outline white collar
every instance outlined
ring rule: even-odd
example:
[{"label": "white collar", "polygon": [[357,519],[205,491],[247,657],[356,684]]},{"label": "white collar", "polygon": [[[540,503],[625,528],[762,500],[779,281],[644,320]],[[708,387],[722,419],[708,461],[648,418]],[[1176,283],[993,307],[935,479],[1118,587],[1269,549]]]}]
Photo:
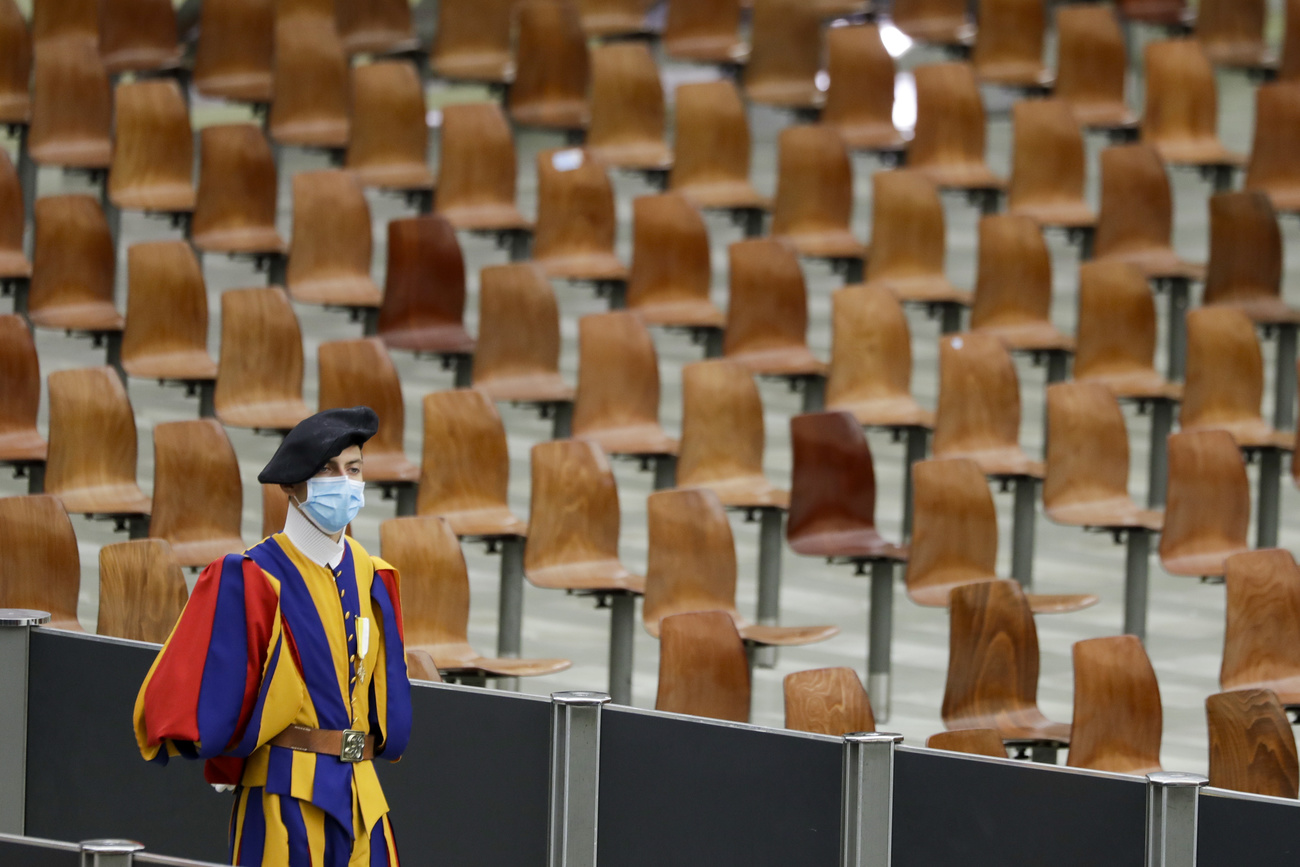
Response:
[{"label": "white collar", "polygon": [[342,534],[337,542],[326,534],[308,519],[290,502],[286,517],[284,532],[292,544],[308,559],[320,566],[328,566],[332,569],[337,568],[343,558],[346,548]]}]

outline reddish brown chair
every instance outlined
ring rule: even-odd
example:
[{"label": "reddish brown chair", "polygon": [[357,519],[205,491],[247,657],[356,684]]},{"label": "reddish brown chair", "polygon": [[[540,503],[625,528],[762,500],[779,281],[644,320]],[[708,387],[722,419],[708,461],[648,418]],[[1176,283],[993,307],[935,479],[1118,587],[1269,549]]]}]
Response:
[{"label": "reddish brown chair", "polygon": [[24,124],[29,121],[31,108],[30,87],[32,56],[31,36],[22,14],[14,0],[0,0],[0,123],[11,124]]},{"label": "reddish brown chair", "polygon": [[926,748],[1007,759],[1007,751],[997,730],[989,728],[977,728],[975,729],[961,729],[933,734],[926,739]]},{"label": "reddish brown chair", "polygon": [[372,254],[371,213],[358,177],[346,169],[298,172],[293,179],[293,230],[287,268],[287,287],[291,297],[300,302],[347,309],[355,317],[364,317],[367,333],[373,333],[381,301],[380,292],[370,275]]},{"label": "reddish brown chair", "polygon": [[533,225],[519,210],[516,204],[516,152],[508,121],[499,106],[491,103],[449,105],[444,108],[439,169],[437,185],[436,212],[460,230],[496,233],[511,239],[511,259],[525,259]]},{"label": "reddish brown chair", "polygon": [[166,541],[151,538],[116,543],[102,547],[99,553],[99,606],[96,634],[161,644],[169,637],[186,604],[188,593],[182,569]]},{"label": "reddish brown chair", "polygon": [[820,16],[815,6],[802,0],[755,0],[750,33],[750,55],[743,73],[743,88],[747,99],[753,102],[786,109],[818,109],[826,99],[823,91],[817,87],[816,78],[821,66],[822,41]]},{"label": "reddish brown chair", "polygon": [[242,552],[245,547],[241,534],[243,501],[238,459],[221,425],[214,418],[158,424],[153,431],[155,469],[150,537],[167,541],[179,566],[202,567],[227,554]]},{"label": "reddish brown chair", "polygon": [[268,258],[281,257],[285,251],[285,244],[275,227],[277,192],[276,168],[269,145],[260,128],[252,124],[231,124],[206,127],[200,133],[200,170],[196,204],[192,224],[192,242],[198,251],[251,255]]},{"label": "reddish brown chair", "polygon": [[968,12],[968,4],[962,0],[894,0],[891,11],[895,25],[905,34],[918,42],[945,47],[964,48],[972,44],[976,35],[976,27]]},{"label": "reddish brown chair", "polygon": [[348,81],[349,65],[333,17],[306,13],[285,15],[282,10],[276,21],[272,99],[267,126],[269,137],[279,145],[316,148],[340,151],[348,144],[350,129]]},{"label": "reddish brown chair", "polygon": [[666,112],[660,75],[653,56],[645,44],[638,42],[618,42],[597,47],[591,50],[591,118],[585,142],[587,149],[610,167],[663,173],[672,166],[673,154],[665,139]]},{"label": "reddish brown chair", "polygon": [[749,722],[750,676],[745,647],[731,619],[724,611],[680,613],[665,619],[661,629],[659,679],[655,710],[740,722]]},{"label": "reddish brown chair", "polygon": [[148,73],[176,70],[181,65],[183,52],[177,37],[178,29],[175,10],[169,0],[102,0],[99,4],[99,52],[109,75],[118,75],[125,72]]},{"label": "reddish brown chair", "polygon": [[301,330],[286,293],[278,287],[229,290],[221,295],[221,348],[214,398],[216,416],[224,425],[285,433],[312,413],[302,399],[303,357]]},{"label": "reddish brown chair", "polygon": [[431,69],[437,77],[453,81],[478,82],[501,86],[514,78],[515,66],[511,53],[511,30],[512,12],[520,0],[447,0],[439,3],[430,59]]},{"label": "reddish brown chair", "polygon": [[1262,72],[1275,70],[1277,63],[1275,54],[1267,45],[1264,32],[1268,10],[1266,0],[1201,0],[1197,7],[1195,34],[1210,62],[1216,66]]},{"label": "reddish brown chair", "polygon": [[30,332],[19,315],[0,315],[0,464],[12,466],[17,477],[28,476],[28,491],[34,494],[43,491],[44,468],[49,448],[36,426],[40,400],[41,384],[38,355]]},{"label": "reddish brown chair", "polygon": [[668,0],[662,39],[664,53],[671,58],[684,61],[732,66],[744,63],[748,56],[749,46],[741,37],[740,30],[742,11],[742,0]]},{"label": "reddish brown chair", "polygon": [[1074,706],[1068,766],[1136,775],[1142,775],[1161,770],[1160,753],[1163,720],[1159,688],[1155,672],[1139,638],[1131,634],[1076,642],[1072,649],[1074,672]]},{"label": "reddish brown chair", "polygon": [[1226,623],[1219,683],[1222,690],[1267,689],[1276,694],[1274,700],[1289,708],[1300,707],[1300,619],[1300,569],[1290,551],[1278,548],[1246,552],[1227,557],[1226,565]]},{"label": "reddish brown chair", "polygon": [[31,265],[25,253],[23,241],[26,220],[25,213],[24,192],[16,170],[7,153],[0,151],[0,292],[7,294],[17,288],[19,292],[24,291],[31,275]]},{"label": "reddish brown chair", "polygon": [[908,147],[907,165],[932,179],[940,189],[964,190],[980,199],[982,208],[987,213],[995,211],[1005,180],[995,175],[985,162],[985,114],[974,72],[967,63],[942,63],[917,67],[914,72],[917,92],[917,116],[914,136]]},{"label": "reddish brown chair", "polygon": [[205,96],[258,105],[270,104],[272,96],[272,59],[274,51],[274,0],[205,0],[200,9],[200,36],[195,53],[193,78],[196,89]]},{"label": "reddish brown chair", "polygon": [[194,210],[196,193],[193,178],[193,135],[186,105],[176,81],[143,80],[118,85],[115,95],[115,140],[108,180],[108,193],[113,205],[122,210],[189,215]]},{"label": "reddish brown chair", "polygon": [[1058,57],[1054,95],[1068,104],[1079,124],[1090,130],[1127,131],[1137,126],[1137,117],[1125,102],[1125,78],[1128,61],[1124,39],[1114,10],[1105,4],[1063,4],[1057,11]]},{"label": "reddish brown chair", "polygon": [[785,727],[792,730],[805,731],[837,737],[850,733],[876,731],[876,724],[869,698],[855,671],[845,666],[802,671],[789,674],[783,680]]},{"label": "reddish brown chair", "polygon": [[599,284],[620,283],[628,278],[627,268],[614,253],[616,226],[614,193],[604,164],[586,149],[544,150],[537,155],[536,164],[538,176],[538,214],[532,256],[552,278],[593,281]]},{"label": "reddish brown chair", "polygon": [[704,210],[726,210],[744,222],[746,235],[762,234],[763,216],[771,207],[770,201],[758,193],[750,182],[750,134],[744,106],[734,84],[728,81],[682,84],[676,91],[675,118],[675,164],[670,176],[670,190],[684,194]]},{"label": "reddish brown chair", "polygon": [[1097,260],[1118,260],[1134,265],[1149,279],[1166,280],[1199,280],[1205,277],[1205,267],[1183,260],[1172,247],[1173,211],[1172,195],[1167,174],[1156,149],[1148,144],[1134,144],[1109,148],[1101,152],[1101,194],[1094,253]]},{"label": "reddish brown chair", "polygon": [[80,564],[77,540],[70,520],[58,498],[53,496],[31,495],[0,498],[0,522],[5,528],[7,544],[0,546],[0,606],[45,611],[51,614],[50,628],[83,632],[77,615],[80,580]]},{"label": "reddish brown chair", "polygon": [[1244,186],[1246,190],[1257,190],[1266,193],[1276,211],[1292,213],[1300,210],[1300,161],[1296,157],[1297,140],[1294,131],[1300,122],[1300,82],[1293,81],[1261,85],[1256,92],[1256,119],[1254,137],[1247,167]]},{"label": "reddish brown chair", "polygon": [[867,248],[853,235],[851,228],[853,204],[853,173],[848,150],[835,127],[821,124],[789,127],[781,131],[778,141],[779,154],[777,188],[773,211],[772,236],[788,241],[802,256],[829,259],[833,265],[844,271],[848,282],[860,282]]},{"label": "reddish brown chair", "polygon": [[358,2],[345,2],[337,4],[338,28],[345,49],[349,55],[361,54],[384,55],[420,52],[420,43],[413,30],[411,5],[403,0],[358,0]]},{"label": "reddish brown chair", "polygon": [[836,128],[849,150],[879,153],[892,162],[900,158],[907,144],[893,122],[895,63],[884,46],[877,24],[865,24],[855,26],[831,28],[827,34],[828,72],[830,81],[820,122]]},{"label": "reddish brown chair", "polygon": [[1054,77],[1042,62],[1046,12],[1045,5],[1037,0],[981,0],[978,9],[978,28],[970,58],[976,75],[982,82],[1037,91],[1050,87]]},{"label": "reddish brown chair", "polygon": [[1156,343],[1156,311],[1150,288],[1143,273],[1135,266],[1122,261],[1109,260],[1085,263],[1080,267],[1078,326],[1073,372],[1073,379],[1103,384],[1120,400],[1179,400],[1182,387],[1167,381],[1153,366]]},{"label": "reddish brown chair", "polygon": [[698,340],[706,343],[706,354],[718,354],[724,315],[709,298],[712,274],[708,230],[700,210],[679,192],[640,197],[633,201],[633,252],[626,298],[628,308],[637,312],[648,325],[688,329]]},{"label": "reddish brown chair", "polygon": [[653,34],[646,19],[651,0],[577,0],[583,29],[587,36],[596,39],[620,39]]},{"label": "reddish brown chair", "polygon": [[402,192],[417,200],[422,211],[427,211],[434,187],[434,178],[427,165],[428,133],[424,92],[415,65],[405,60],[385,60],[354,67],[351,73],[351,102],[352,120],[345,164],[365,186]]},{"label": "reddish brown chair", "polygon": [[1028,216],[1042,225],[1063,228],[1083,235],[1085,256],[1097,216],[1084,198],[1086,176],[1084,143],[1077,118],[1069,103],[1059,99],[1019,101],[1013,107],[1014,135],[1012,172],[1008,194],[1008,209],[1012,214]]},{"label": "reddish brown chair", "polygon": [[1278,78],[1283,81],[1291,82],[1300,78],[1300,0],[1286,0],[1285,25],[1279,61]]},{"label": "reddish brown chair", "polygon": [[38,164],[100,173],[110,166],[112,101],[108,76],[93,40],[71,38],[44,40],[35,56],[31,121],[27,144],[31,159]]},{"label": "reddish brown chair", "polygon": [[1209,779],[1214,787],[1284,798],[1296,798],[1300,777],[1295,740],[1290,723],[1277,698],[1268,690],[1251,689],[1220,693],[1205,699],[1209,734]]},{"label": "reddish brown chair", "polygon": [[1267,194],[1257,191],[1244,191],[1217,195],[1210,198],[1210,253],[1206,271],[1204,301],[1205,305],[1228,306],[1241,310],[1254,323],[1264,325],[1300,325],[1300,311],[1286,304],[1281,297],[1282,269],[1282,240],[1277,215]]},{"label": "reddish brown chair", "polygon": [[590,120],[588,94],[590,58],[577,8],[572,3],[553,0],[526,0],[517,5],[515,37],[515,77],[508,94],[507,107],[510,116],[515,125],[560,130],[585,130]]},{"label": "reddish brown chair", "polygon": [[1164,527],[1159,548],[1162,565],[1169,574],[1193,577],[1219,576],[1225,573],[1225,561],[1234,554],[1249,550],[1246,533],[1250,515],[1250,495],[1244,461],[1231,435],[1222,429],[1173,433],[1168,440],[1168,481]]},{"label": "reddish brown chair", "polygon": [[98,14],[98,4],[92,0],[64,0],[64,2],[50,2],[32,5],[32,29],[35,42],[42,47],[65,38],[95,43],[98,38],[99,25]]}]

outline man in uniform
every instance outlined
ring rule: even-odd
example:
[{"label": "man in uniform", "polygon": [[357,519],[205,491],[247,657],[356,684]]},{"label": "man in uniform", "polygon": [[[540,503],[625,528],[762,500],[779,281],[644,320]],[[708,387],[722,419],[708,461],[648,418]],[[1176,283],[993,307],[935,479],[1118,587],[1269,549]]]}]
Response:
[{"label": "man in uniform", "polygon": [[398,867],[397,853],[385,799],[371,761],[376,756],[396,761],[408,743],[411,713],[397,572],[342,533],[364,503],[361,446],[378,430],[377,416],[370,408],[326,410],[303,421],[290,432],[259,476],[260,483],[280,485],[290,501],[284,530],[241,553],[212,562],[201,575],[183,613],[138,693],[134,715],[137,741],[144,758],[164,764],[171,755],[205,759],[205,778],[215,786],[236,791],[229,836],[232,864],[253,867]]}]

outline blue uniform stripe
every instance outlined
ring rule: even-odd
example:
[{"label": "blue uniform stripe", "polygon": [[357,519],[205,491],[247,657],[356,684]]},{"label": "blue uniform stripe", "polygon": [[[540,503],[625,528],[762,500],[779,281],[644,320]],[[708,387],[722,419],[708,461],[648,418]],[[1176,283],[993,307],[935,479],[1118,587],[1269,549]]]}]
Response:
[{"label": "blue uniform stripe", "polygon": [[332,756],[318,755],[316,759],[316,766],[313,783],[312,803],[337,820],[346,830],[348,838],[352,838],[352,765]]},{"label": "blue uniform stripe", "polygon": [[244,589],[243,558],[238,555],[228,555],[223,562],[209,645],[204,665],[196,712],[201,746],[198,753],[201,758],[211,758],[223,753],[235,735],[243,703],[248,671],[247,632]]},{"label": "blue uniform stripe", "polygon": [[271,747],[269,751],[266,786],[267,791],[276,794],[291,795],[293,760],[294,752],[291,748],[279,747]]},{"label": "blue uniform stripe", "polygon": [[244,790],[245,806],[239,853],[235,863],[243,867],[261,867],[265,845],[265,824],[264,809],[262,801],[263,789],[259,787],[252,787]]},{"label": "blue uniform stripe", "polygon": [[[288,844],[288,867],[311,867],[310,845],[300,804],[297,799],[290,797],[280,797],[279,801],[282,821],[285,827]],[[346,867],[346,860],[342,863]]]},{"label": "blue uniform stripe", "polygon": [[410,684],[407,676],[404,647],[398,627],[395,607],[383,580],[377,574],[371,586],[372,601],[379,610],[383,623],[386,664],[386,724],[383,728],[382,754],[393,758],[400,757],[408,745],[412,723],[412,708],[410,694]]},{"label": "blue uniform stripe", "polygon": [[389,855],[387,837],[385,833],[385,826],[387,822],[387,816],[383,816],[375,823],[370,835],[371,867],[392,867],[391,860]]},{"label": "blue uniform stripe", "polygon": [[279,661],[283,637],[274,644],[261,685],[256,703],[237,750],[233,751],[237,756],[249,756],[258,745],[265,702]]},{"label": "blue uniform stripe", "polygon": [[347,867],[352,851],[352,834],[350,822],[346,827],[331,817],[327,816],[324,823],[325,846],[323,862],[325,867]]}]

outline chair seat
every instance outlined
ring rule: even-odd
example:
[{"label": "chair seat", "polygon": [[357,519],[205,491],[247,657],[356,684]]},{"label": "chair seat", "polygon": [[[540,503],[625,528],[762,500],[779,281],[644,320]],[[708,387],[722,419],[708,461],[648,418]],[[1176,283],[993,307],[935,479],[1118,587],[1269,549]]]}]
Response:
[{"label": "chair seat", "polygon": [[815,4],[818,14],[826,18],[837,18],[868,14],[871,10],[873,4],[868,0],[820,0]]},{"label": "chair seat", "polygon": [[672,186],[672,191],[681,193],[699,208],[707,210],[753,209],[771,211],[771,199],[763,196],[747,181],[718,181],[714,182],[693,183],[688,185]]},{"label": "chair seat", "polygon": [[290,430],[301,421],[311,415],[312,411],[300,400],[281,401],[223,406],[217,408],[217,417],[223,424],[234,427],[284,431]]},{"label": "chair seat", "polygon": [[465,231],[532,230],[533,224],[512,204],[483,204],[477,205],[456,206],[447,208],[437,207],[437,213],[449,221],[455,229]]},{"label": "chair seat", "polygon": [[588,146],[588,149],[609,166],[626,169],[654,169],[667,170],[673,165],[673,152],[663,141],[646,141],[596,146]]},{"label": "chair seat", "polygon": [[1211,166],[1243,166],[1247,160],[1244,154],[1229,151],[1215,138],[1169,141],[1161,141],[1153,143],[1163,160],[1170,165]]},{"label": "chair seat", "polygon": [[476,380],[473,385],[475,389],[484,393],[493,401],[527,403],[549,403],[572,402],[575,395],[574,389],[567,384],[558,373],[535,373],[515,376],[497,376],[487,380]]},{"label": "chair seat", "polygon": [[157,71],[175,69],[181,65],[182,53],[181,48],[134,47],[100,55],[106,71],[110,76],[132,71]]},{"label": "chair seat", "polygon": [[413,52],[420,49],[420,41],[407,30],[379,28],[352,32],[343,39],[344,50],[350,55],[359,54],[381,55]]},{"label": "chair seat", "polygon": [[364,463],[364,475],[367,482],[382,484],[389,483],[406,483],[419,481],[420,467],[408,460],[405,454],[399,451],[379,451],[372,442],[365,450]]},{"label": "chair seat", "polygon": [[283,253],[286,249],[285,242],[273,226],[241,226],[228,228],[219,228],[192,235],[192,241],[200,251],[233,254],[261,255]]},{"label": "chair seat", "polygon": [[647,26],[645,15],[629,12],[611,11],[599,13],[582,15],[581,23],[584,33],[590,38],[598,38],[653,33],[652,29]]},{"label": "chair seat", "polygon": [[417,325],[405,328],[392,329],[379,335],[389,348],[436,354],[464,355],[473,353],[475,346],[475,341],[459,322],[439,324]]},{"label": "chair seat", "polygon": [[1294,212],[1300,212],[1300,184],[1291,184],[1284,181],[1270,181],[1260,184],[1256,184],[1253,188],[1265,192],[1269,197],[1276,211],[1289,213]]},{"label": "chair seat", "polygon": [[323,278],[295,281],[290,286],[290,294],[296,301],[313,304],[354,308],[378,308],[382,302],[382,294],[371,278],[350,275],[331,278]]},{"label": "chair seat", "polygon": [[626,280],[628,276],[628,268],[612,253],[597,252],[593,253],[564,255],[534,260],[542,266],[548,277],[575,280]]},{"label": "chair seat", "polygon": [[851,413],[860,424],[868,427],[891,428],[919,427],[933,430],[934,422],[934,413],[924,409],[909,395],[842,399],[827,404],[827,411],[845,411]]},{"label": "chair seat", "polygon": [[65,617],[53,616],[51,620],[43,627],[47,629],[57,629],[66,631],[81,632],[85,632],[79,621],[70,617]]},{"label": "chair seat", "polygon": [[726,508],[740,509],[747,508],[777,508],[788,511],[790,498],[789,491],[774,487],[764,476],[757,475],[706,481],[696,485],[680,485],[684,487],[705,488],[715,493],[722,505]]},{"label": "chair seat", "polygon": [[1273,678],[1249,679],[1249,675],[1246,677],[1234,679],[1230,682],[1220,682],[1223,690],[1267,689],[1273,691],[1282,705],[1288,708],[1300,706],[1300,674]]},{"label": "chair seat", "polygon": [[631,308],[647,325],[686,327],[722,328],[725,324],[725,315],[708,300],[692,297],[686,297],[676,300],[658,300],[645,304],[639,304]]},{"label": "chair seat", "polygon": [[907,35],[919,42],[942,45],[953,45],[964,46],[973,44],[977,28],[964,16],[937,16],[909,21],[901,25],[900,29]]},{"label": "chair seat", "polygon": [[1224,543],[1220,541],[1215,541],[1206,545],[1207,550],[1181,553],[1170,556],[1161,555],[1161,564],[1169,574],[1189,577],[1220,576],[1225,575],[1225,560],[1231,556],[1251,549]]},{"label": "chair seat", "polygon": [[163,352],[141,356],[123,360],[123,368],[129,376],[142,379],[152,379],[168,381],[214,381],[217,374],[217,365],[204,350],[185,350],[175,352]]},{"label": "chair seat", "polygon": [[0,251],[0,278],[8,279],[12,278],[31,277],[31,263],[24,254],[18,250],[12,251]]},{"label": "chair seat", "polygon": [[1078,102],[1070,101],[1070,108],[1080,125],[1089,129],[1114,129],[1133,128],[1138,124],[1138,118],[1125,102],[1121,100],[1112,101]]},{"label": "chair seat", "polygon": [[1097,258],[1103,261],[1121,261],[1132,265],[1142,272],[1147,279],[1178,278],[1200,281],[1205,279],[1205,266],[1185,261],[1169,246],[1112,252]]},{"label": "chair seat", "polygon": [[1006,186],[1006,179],[996,176],[985,163],[970,163],[966,164],[955,164],[914,166],[942,189],[976,190],[983,189],[1003,190]]},{"label": "chair seat", "polygon": [[29,311],[29,319],[35,327],[91,333],[120,332],[124,327],[124,319],[110,302],[88,302],[75,304],[66,304]]},{"label": "chair seat", "polygon": [[865,260],[867,256],[867,248],[847,229],[826,229],[828,230],[793,233],[779,236],[792,243],[801,256],[816,258],[849,259]]},{"label": "chair seat", "polygon": [[1073,352],[1075,345],[1074,340],[1061,332],[1049,322],[1039,321],[1027,321],[1016,323],[982,325],[974,330],[995,336],[1012,352],[1040,351],[1064,351]]},{"label": "chair seat", "polygon": [[1003,61],[1001,62],[987,62],[977,65],[974,70],[977,77],[983,83],[1014,87],[1049,87],[1054,83],[1055,77],[1053,72],[1039,62],[1029,61]]},{"label": "chair seat", "polygon": [[1288,451],[1293,450],[1296,434],[1278,431],[1260,418],[1228,422],[1219,422],[1194,426],[1181,425],[1181,430],[1187,431],[1202,430],[1223,430],[1229,433],[1238,447],[1243,449],[1262,448],[1278,448]]},{"label": "chair seat", "polygon": [[1049,721],[1036,707],[1000,711],[995,714],[966,716],[952,719],[945,718],[944,723],[949,730],[972,728],[991,728],[996,730],[1005,743],[1013,745],[1047,743],[1068,747],[1071,734],[1071,725]]},{"label": "chair seat", "polygon": [[851,150],[882,151],[903,151],[906,147],[906,140],[890,122],[849,122],[832,124],[838,129],[845,144]]},{"label": "chair seat", "polygon": [[239,536],[221,538],[183,540],[169,539],[168,541],[178,564],[183,567],[204,567],[215,560],[228,554],[241,553],[247,546]]},{"label": "chair seat", "polygon": [[139,487],[133,483],[121,483],[54,492],[69,514],[136,515],[149,515],[151,511],[151,500],[145,496]]},{"label": "chair seat", "polygon": [[526,570],[526,578],[538,588],[571,590],[578,592],[625,592],[641,595],[645,590],[645,578],[627,571],[618,559],[608,559],[582,562]]},{"label": "chair seat", "polygon": [[269,131],[270,137],[279,145],[306,147],[343,149],[347,146],[349,139],[350,122],[347,117],[310,119],[274,124]]},{"label": "chair seat", "polygon": [[435,185],[434,177],[425,164],[412,162],[350,167],[363,186],[394,190],[432,190]]},{"label": "chair seat", "polygon": [[663,40],[664,51],[671,58],[702,63],[727,64],[742,64],[747,61],[750,50],[748,44],[729,35],[687,37]]},{"label": "chair seat", "polygon": [[740,636],[745,642],[767,646],[797,646],[810,644],[826,640],[839,633],[839,628],[833,625],[811,626],[781,626],[746,624],[738,629]]},{"label": "chair seat", "polygon": [[461,53],[448,57],[436,57],[432,59],[431,66],[435,75],[441,78],[476,82],[505,84],[514,79],[514,66],[510,52],[496,52]]},{"label": "chair seat", "polygon": [[441,682],[442,680],[432,656],[427,650],[420,648],[407,648],[406,658],[408,671],[408,676],[411,681]]},{"label": "chair seat", "polygon": [[749,101],[784,108],[816,108],[822,106],[825,100],[825,93],[817,88],[813,81],[767,81],[744,86],[744,94]]},{"label": "chair seat", "polygon": [[[916,604],[929,607],[948,607],[950,594],[954,588],[984,581],[1005,580],[990,574],[966,569],[939,570],[940,577],[935,582],[919,587],[908,585],[907,592],[910,599]],[[1033,613],[1067,613],[1096,605],[1100,598],[1092,594],[1027,594],[1026,598]]]},{"label": "chair seat", "polygon": [[183,213],[192,212],[195,206],[196,192],[193,185],[181,183],[167,183],[145,186],[139,186],[112,191],[111,197],[114,204],[120,209],[158,213]]},{"label": "chair seat", "polygon": [[782,377],[792,376],[825,375],[829,372],[829,366],[815,358],[806,346],[790,346],[725,355],[727,359],[743,364],[753,374]]},{"label": "chair seat", "polygon": [[0,95],[0,123],[7,124],[25,124],[29,122],[31,107],[30,97],[25,93],[6,93]]},{"label": "chair seat", "polygon": [[1106,386],[1120,399],[1140,399],[1163,398],[1176,401],[1181,400],[1183,389],[1182,384],[1169,382],[1153,369],[1130,371],[1119,371],[1111,373],[1101,373],[1075,379],[1098,382]]},{"label": "chair seat", "polygon": [[82,169],[107,169],[111,161],[111,143],[109,139],[94,139],[64,140],[46,143],[38,147],[30,147],[29,151],[32,159],[39,164]]},{"label": "chair seat", "polygon": [[1241,311],[1256,324],[1300,324],[1300,309],[1292,308],[1277,296],[1257,296],[1218,302],[1213,306],[1227,306]]},{"label": "chair seat", "polygon": [[195,79],[195,84],[198,91],[205,96],[239,102],[269,104],[272,98],[272,77],[270,72],[243,72],[209,76]]},{"label": "chair seat", "polygon": [[1163,527],[1163,510],[1142,509],[1128,497],[1114,497],[1089,501],[1052,506],[1045,509],[1047,516],[1054,522],[1071,526],[1092,527],[1108,529],[1143,528],[1158,532]]},{"label": "chair seat", "polygon": [[1233,42],[1202,43],[1202,48],[1212,65],[1248,69],[1272,70],[1276,68],[1277,60],[1275,53],[1262,41],[1246,41]]},{"label": "chair seat", "polygon": [[446,520],[453,532],[460,537],[486,538],[511,536],[526,537],[528,529],[528,523],[514,515],[506,506],[492,506],[486,508],[444,512],[439,512],[438,516]]},{"label": "chair seat", "polygon": [[919,275],[912,277],[894,277],[871,280],[870,285],[879,286],[889,291],[902,303],[954,303],[969,307],[973,299],[972,293],[956,288],[943,275]]},{"label": "chair seat", "polygon": [[31,462],[46,461],[48,453],[48,445],[35,428],[0,432],[0,463]]},{"label": "chair seat", "polygon": [[442,644],[416,647],[430,653],[439,671],[464,675],[481,675],[507,677],[544,675],[566,670],[573,664],[568,659],[518,659],[488,658],[480,656],[467,644]]},{"label": "chair seat", "polygon": [[965,458],[975,461],[984,475],[995,477],[1013,477],[1026,476],[1041,479],[1045,476],[1045,467],[1042,462],[1031,459],[1017,445],[987,449],[946,451],[941,455],[935,457],[956,458]]},{"label": "chair seat", "polygon": [[517,125],[562,130],[579,129],[586,129],[590,121],[589,105],[585,100],[575,99],[566,99],[518,106],[513,104],[509,110],[510,117]]},{"label": "chair seat", "polygon": [[1043,225],[1070,228],[1096,227],[1097,215],[1083,199],[1073,201],[1065,200],[1050,202],[1018,204],[1010,208],[1010,213],[1027,216]]},{"label": "chair seat", "polygon": [[606,453],[614,455],[676,455],[678,450],[678,441],[668,436],[664,430],[656,423],[649,423],[574,433],[576,438],[594,442]]},{"label": "chair seat", "polygon": [[806,556],[833,558],[876,559],[904,562],[908,559],[908,547],[896,545],[887,541],[873,528],[861,528],[808,534],[788,539],[789,547],[797,553]]}]

